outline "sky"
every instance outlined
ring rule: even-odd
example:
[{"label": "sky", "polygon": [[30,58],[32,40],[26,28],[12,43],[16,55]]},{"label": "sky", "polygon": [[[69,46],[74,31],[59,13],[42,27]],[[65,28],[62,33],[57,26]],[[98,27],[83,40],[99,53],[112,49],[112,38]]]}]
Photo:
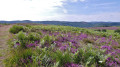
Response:
[{"label": "sky", "polygon": [[88,21],[86,22],[95,21],[105,21],[105,22],[109,21],[116,22],[120,22],[120,0],[0,0],[0,20],[5,20],[9,21],[14,20],[24,20],[41,21]]}]

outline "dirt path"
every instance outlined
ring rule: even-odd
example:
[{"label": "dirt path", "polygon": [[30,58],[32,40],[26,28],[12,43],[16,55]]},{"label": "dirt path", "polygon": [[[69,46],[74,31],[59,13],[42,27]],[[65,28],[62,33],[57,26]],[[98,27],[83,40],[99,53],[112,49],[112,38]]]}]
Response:
[{"label": "dirt path", "polygon": [[13,26],[11,25],[7,25],[0,27],[0,67],[4,67],[4,66],[2,62],[4,58],[5,51],[7,48],[7,41],[9,33],[9,28]]}]

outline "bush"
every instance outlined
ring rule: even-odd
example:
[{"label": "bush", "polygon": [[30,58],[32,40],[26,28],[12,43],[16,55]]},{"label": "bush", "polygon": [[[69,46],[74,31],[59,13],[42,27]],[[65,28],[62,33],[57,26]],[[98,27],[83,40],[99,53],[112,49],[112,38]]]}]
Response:
[{"label": "bush", "polygon": [[25,33],[21,31],[21,32],[18,33],[16,37],[18,38],[16,39],[19,43],[22,48],[27,48],[27,45],[31,43],[31,44],[36,42],[37,40],[39,43],[40,39],[40,35],[37,33],[29,33],[28,35]]},{"label": "bush", "polygon": [[56,60],[56,62],[58,65],[58,67],[60,67],[66,64],[67,63],[73,62],[72,61],[72,54],[69,54],[71,53],[67,51],[63,53],[62,51],[57,50],[57,51],[52,54],[51,53],[53,60]]},{"label": "bush", "polygon": [[85,66],[90,67],[88,66],[92,67],[97,65],[96,64],[99,66],[104,66],[105,60],[108,58],[105,58],[109,56],[107,54],[106,57],[102,54],[106,51],[104,50],[98,50],[97,48],[93,48],[93,46],[89,44],[90,45],[85,46],[87,47],[82,48],[81,47],[79,51],[75,53],[74,58],[74,62],[78,64],[82,64],[81,63]]},{"label": "bush", "polygon": [[102,32],[106,32],[107,30],[106,29],[102,29]]},{"label": "bush", "polygon": [[28,34],[28,40],[33,41],[39,41],[40,39],[40,35],[37,33],[32,33],[34,32]]},{"label": "bush", "polygon": [[23,26],[14,25],[14,26],[10,28],[9,32],[14,34],[18,33],[18,32],[23,30]]},{"label": "bush", "polygon": [[120,29],[118,29],[113,32],[115,32],[120,33]]},{"label": "bush", "polygon": [[11,53],[8,58],[7,57],[4,61],[5,65],[5,67],[25,67],[28,63],[29,65],[30,61],[32,61],[31,57],[33,54],[33,50],[31,49],[19,49],[15,50],[15,48],[12,52],[11,50]]},{"label": "bush", "polygon": [[96,31],[101,32],[101,29],[96,29],[98,30],[93,30]]}]

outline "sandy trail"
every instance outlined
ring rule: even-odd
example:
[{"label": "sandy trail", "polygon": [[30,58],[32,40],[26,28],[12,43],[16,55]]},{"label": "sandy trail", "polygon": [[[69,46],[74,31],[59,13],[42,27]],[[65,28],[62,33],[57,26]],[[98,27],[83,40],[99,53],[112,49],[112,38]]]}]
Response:
[{"label": "sandy trail", "polygon": [[7,48],[7,43],[9,32],[10,27],[12,27],[12,25],[3,25],[5,26],[1,26],[0,29],[0,67],[4,67],[3,63],[2,62],[5,57],[4,58],[5,51]]}]

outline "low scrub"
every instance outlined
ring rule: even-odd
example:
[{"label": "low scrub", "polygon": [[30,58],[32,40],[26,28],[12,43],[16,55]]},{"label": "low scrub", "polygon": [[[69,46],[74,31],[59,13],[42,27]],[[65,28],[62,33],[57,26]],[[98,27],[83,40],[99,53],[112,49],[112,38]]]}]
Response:
[{"label": "low scrub", "polygon": [[23,26],[14,25],[14,26],[10,28],[9,32],[14,34],[18,33],[18,32],[23,30]]}]

